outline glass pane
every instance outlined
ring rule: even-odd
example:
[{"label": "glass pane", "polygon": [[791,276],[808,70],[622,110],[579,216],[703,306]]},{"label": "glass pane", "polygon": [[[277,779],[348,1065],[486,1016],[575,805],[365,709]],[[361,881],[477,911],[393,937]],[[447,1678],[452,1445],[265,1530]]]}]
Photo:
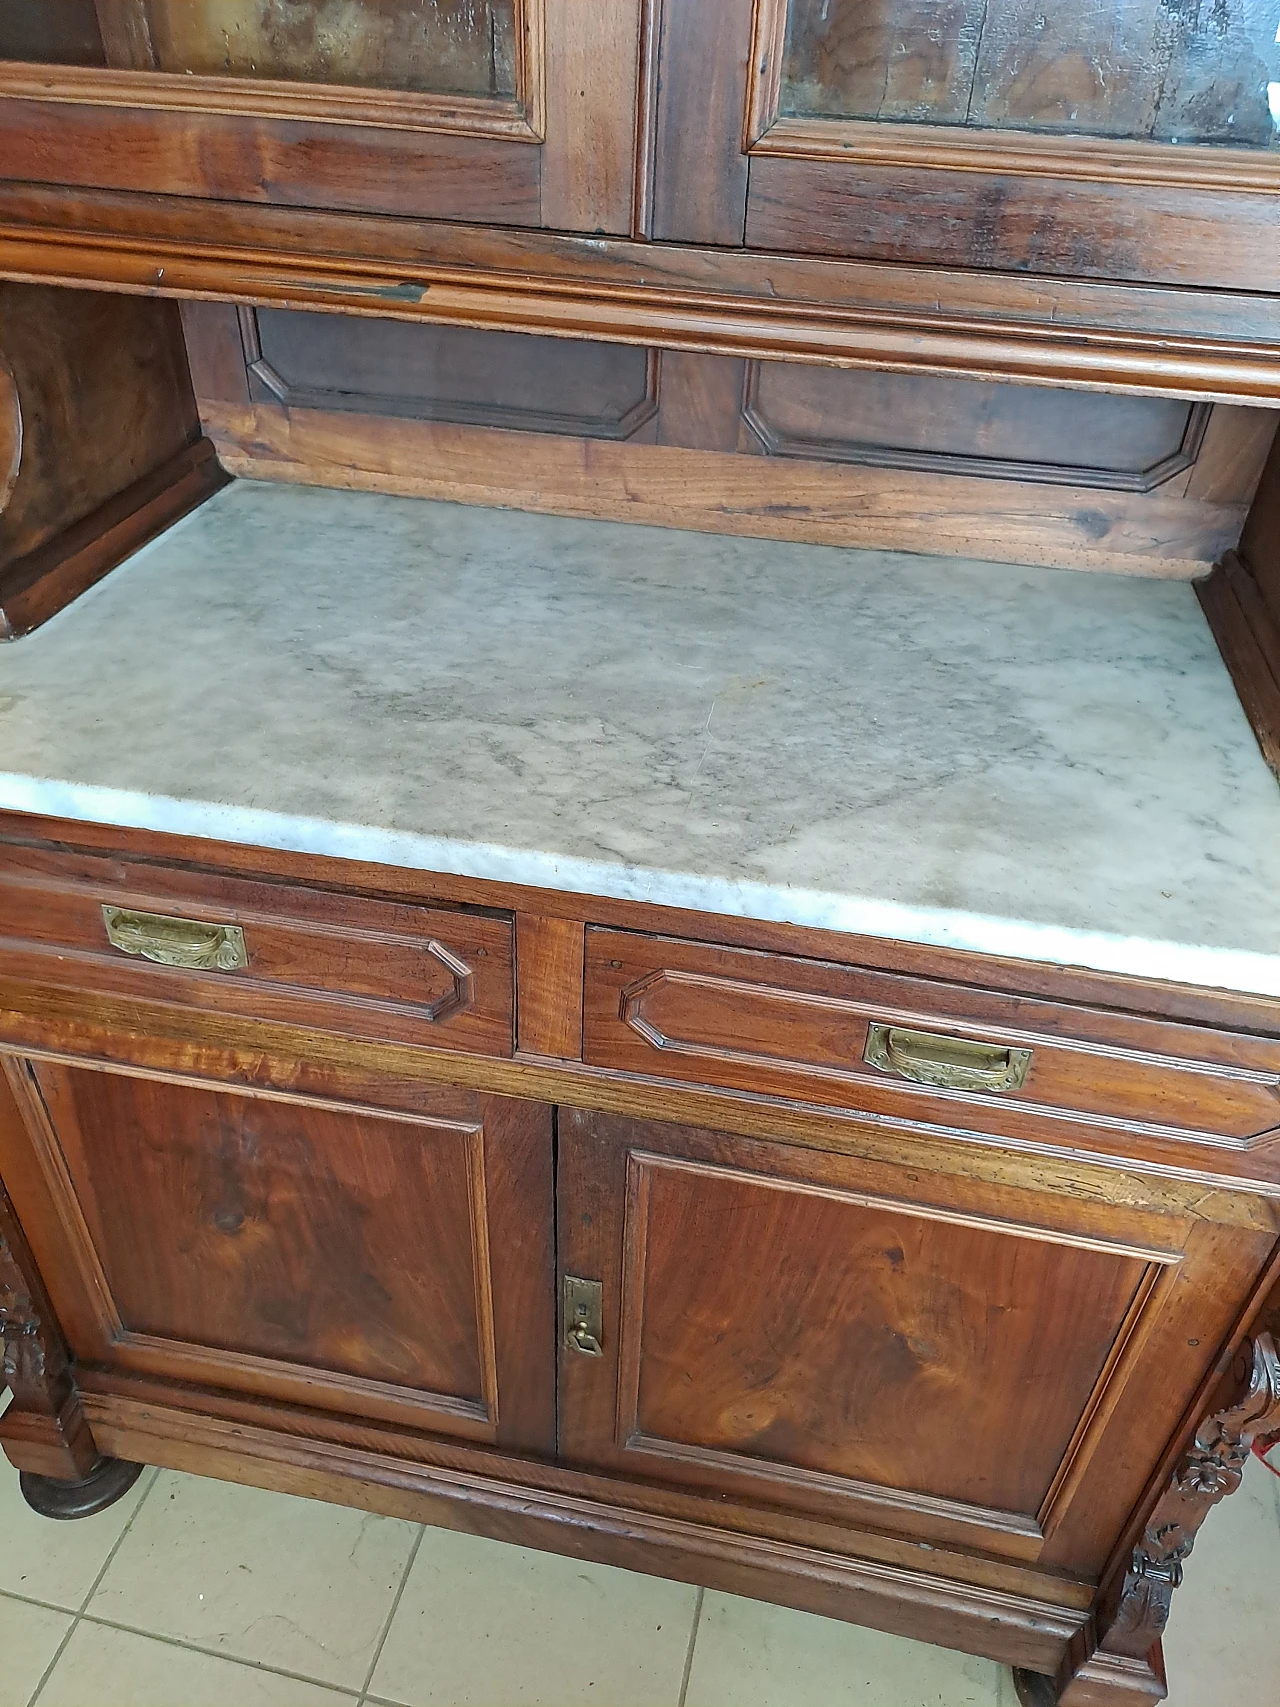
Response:
[{"label": "glass pane", "polygon": [[1280,146],[1280,0],[789,0],[781,111],[788,116],[843,117],[1253,147]]},{"label": "glass pane", "polygon": [[0,0],[0,57],[252,79],[260,78],[394,90],[507,97],[515,96],[515,0],[95,0]]}]

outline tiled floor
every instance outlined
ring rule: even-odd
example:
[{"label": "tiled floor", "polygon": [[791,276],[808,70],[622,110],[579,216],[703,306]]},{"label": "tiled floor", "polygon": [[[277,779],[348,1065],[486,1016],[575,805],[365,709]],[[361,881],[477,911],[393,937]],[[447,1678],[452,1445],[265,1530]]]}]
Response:
[{"label": "tiled floor", "polygon": [[[891,1707],[1015,1707],[1010,1676],[988,1662],[716,1593],[300,1500],[170,1473],[147,1473],[134,1492],[109,1512],[79,1523],[53,1524],[29,1513],[7,1464],[0,1473],[0,1707],[300,1707],[348,1707],[386,1701],[400,1707]],[[1252,1464],[1243,1489],[1209,1521],[1179,1596],[1166,1645],[1173,1707],[1227,1707],[1280,1700],[1280,1482]]]}]

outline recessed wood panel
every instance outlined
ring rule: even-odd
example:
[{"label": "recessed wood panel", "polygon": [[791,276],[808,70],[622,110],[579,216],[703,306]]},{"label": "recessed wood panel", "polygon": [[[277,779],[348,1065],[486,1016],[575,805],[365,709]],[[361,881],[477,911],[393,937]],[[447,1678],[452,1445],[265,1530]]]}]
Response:
[{"label": "recessed wood panel", "polygon": [[1210,407],[1181,401],[1002,385],[985,382],[772,363],[752,363],[748,371],[743,410],[746,423],[766,454],[1141,491],[1152,489],[1193,466],[1210,416]]},{"label": "recessed wood panel", "polygon": [[551,1120],[547,1109],[468,1093],[429,1091],[415,1114],[385,1112],[373,1106],[68,1066],[8,1064],[7,1071],[27,1123],[29,1153],[5,1161],[21,1177],[35,1158],[41,1184],[26,1207],[75,1352],[99,1365],[494,1442],[548,1449],[552,1436],[550,1220]]},{"label": "recessed wood panel", "polygon": [[527,429],[611,439],[629,439],[657,413],[657,355],[642,348],[516,334],[274,310],[241,311],[241,329],[252,397],[302,407]]},{"label": "recessed wood panel", "polygon": [[[274,1359],[451,1397],[485,1419],[492,1404],[493,1328],[484,1222],[482,1161],[477,1133],[462,1127],[411,1122],[71,1070],[45,1083],[70,1174],[124,1332]],[[142,1215],[148,1236],[136,1236]]]},{"label": "recessed wood panel", "polygon": [[624,1281],[622,1430],[628,1445],[744,1458],[783,1478],[790,1471],[893,1489],[1036,1520],[1150,1265],[1140,1257],[1053,1241],[1034,1229],[948,1216],[731,1170],[641,1157],[632,1159]]},{"label": "recessed wood panel", "polygon": [[601,1283],[600,1355],[586,1356],[561,1335],[560,1449],[568,1463],[874,1531],[1087,1573],[1099,1572],[1162,1449],[1145,1429],[1157,1387],[1161,1415],[1180,1414],[1214,1359],[1210,1347],[1274,1247],[1272,1230],[1215,1227],[1182,1210],[1128,1207],[1083,1193],[1012,1187],[971,1173],[933,1173],[901,1130],[901,1159],[877,1161],[675,1124],[562,1109],[558,1124],[559,1251],[563,1273]]}]

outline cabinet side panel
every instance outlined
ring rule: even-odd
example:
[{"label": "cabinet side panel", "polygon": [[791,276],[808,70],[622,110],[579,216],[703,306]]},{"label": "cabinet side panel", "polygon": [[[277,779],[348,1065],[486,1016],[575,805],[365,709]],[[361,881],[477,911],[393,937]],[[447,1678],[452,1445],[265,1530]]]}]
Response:
[{"label": "cabinet side panel", "polygon": [[[9,426],[0,433],[0,499],[0,637],[28,632],[224,482],[208,443],[202,440],[177,304],[157,299],[7,283],[0,285],[0,372],[11,374]],[[4,387],[0,387],[0,415],[5,413]]]}]

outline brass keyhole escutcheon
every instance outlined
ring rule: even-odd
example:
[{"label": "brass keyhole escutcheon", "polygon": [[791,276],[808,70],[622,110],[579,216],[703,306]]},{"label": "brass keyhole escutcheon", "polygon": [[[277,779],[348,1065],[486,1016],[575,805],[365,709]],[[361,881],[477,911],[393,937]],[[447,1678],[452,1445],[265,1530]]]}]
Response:
[{"label": "brass keyhole escutcheon", "polygon": [[586,1356],[598,1357],[603,1355],[603,1283],[566,1275],[563,1284],[563,1313],[565,1341],[568,1348]]}]

